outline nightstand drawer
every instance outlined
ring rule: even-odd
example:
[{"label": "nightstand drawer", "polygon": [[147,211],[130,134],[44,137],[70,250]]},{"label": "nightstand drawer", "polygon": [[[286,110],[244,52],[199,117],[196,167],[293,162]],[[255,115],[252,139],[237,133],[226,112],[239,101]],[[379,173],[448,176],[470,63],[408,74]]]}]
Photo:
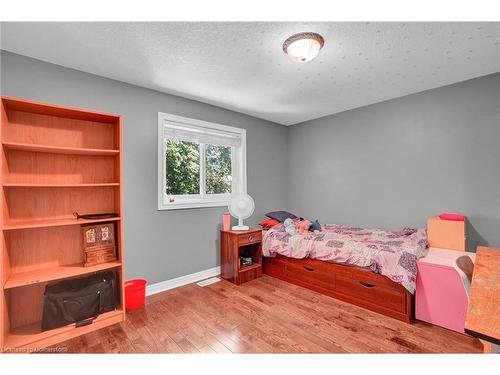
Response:
[{"label": "nightstand drawer", "polygon": [[262,241],[262,235],[261,231],[257,231],[259,232],[255,232],[243,235],[238,236],[238,243],[240,246],[243,245],[255,243],[258,243]]}]

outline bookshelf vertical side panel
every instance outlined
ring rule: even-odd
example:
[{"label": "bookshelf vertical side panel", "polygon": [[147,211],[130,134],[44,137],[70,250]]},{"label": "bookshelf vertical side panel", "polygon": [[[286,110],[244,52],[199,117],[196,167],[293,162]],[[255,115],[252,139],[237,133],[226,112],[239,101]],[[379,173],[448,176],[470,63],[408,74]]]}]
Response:
[{"label": "bookshelf vertical side panel", "polygon": [[117,223],[119,235],[118,240],[118,255],[122,265],[119,269],[120,284],[121,306],[123,313],[123,319],[125,319],[125,292],[124,288],[125,278],[124,246],[123,233],[123,186],[122,163],[123,148],[122,139],[122,118],[119,116],[115,130],[115,147],[119,150],[119,154],[116,157],[117,164],[115,169],[116,179],[120,184],[117,194],[117,200],[116,206],[118,207],[120,219]]},{"label": "bookshelf vertical side panel", "polygon": [[[7,262],[7,250],[3,231],[4,219],[4,206],[3,197],[0,197],[0,208],[1,212],[0,219],[1,240],[0,262],[0,282],[2,287],[0,291],[0,352],[3,352],[4,344],[8,331],[9,333],[9,327],[7,307],[5,290],[3,288],[7,278],[8,267]],[[7,124],[8,120],[3,100],[1,102],[1,111],[0,138],[0,142],[3,138],[4,128]],[[1,176],[0,181],[2,185],[4,181],[5,154],[2,146],[2,149],[0,163],[0,170]]]},{"label": "bookshelf vertical side panel", "polygon": [[[3,191],[0,200],[0,229],[1,233],[0,244],[1,247],[0,252],[0,282],[2,287],[0,290],[0,352],[2,352],[5,345],[5,341],[10,329],[7,302],[8,295],[7,294],[3,287],[7,279],[9,272],[9,266],[4,234],[3,229],[5,212],[4,214],[5,206]],[[5,129],[9,121],[3,99],[1,102],[0,117],[1,121],[0,126],[0,141],[2,140]],[[2,146],[0,162],[0,175],[1,185],[5,180],[5,175],[6,171],[3,169],[6,167],[5,156],[5,152]]]}]

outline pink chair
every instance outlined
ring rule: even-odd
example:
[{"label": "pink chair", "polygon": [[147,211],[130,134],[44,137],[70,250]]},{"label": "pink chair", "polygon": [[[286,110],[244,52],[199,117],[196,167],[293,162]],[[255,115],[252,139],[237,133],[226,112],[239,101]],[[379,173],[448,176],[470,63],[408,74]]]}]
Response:
[{"label": "pink chair", "polygon": [[472,275],[473,263],[476,254],[453,250],[430,248],[427,256],[417,261],[417,278],[415,298],[415,313],[416,319],[459,332],[464,334],[464,325],[467,311],[468,297]]}]

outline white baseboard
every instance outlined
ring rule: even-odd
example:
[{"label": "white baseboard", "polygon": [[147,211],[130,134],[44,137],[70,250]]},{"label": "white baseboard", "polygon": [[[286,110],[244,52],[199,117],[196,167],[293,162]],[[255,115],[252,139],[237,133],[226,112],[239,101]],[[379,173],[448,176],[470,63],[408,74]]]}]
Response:
[{"label": "white baseboard", "polygon": [[191,274],[168,280],[149,285],[146,288],[146,294],[147,296],[155,294],[171,289],[175,288],[209,278],[220,275],[220,266],[205,270]]}]

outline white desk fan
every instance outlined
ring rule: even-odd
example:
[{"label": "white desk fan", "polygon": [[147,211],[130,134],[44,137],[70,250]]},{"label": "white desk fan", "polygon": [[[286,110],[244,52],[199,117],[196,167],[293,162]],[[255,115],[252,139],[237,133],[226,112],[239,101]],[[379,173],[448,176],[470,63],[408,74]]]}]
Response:
[{"label": "white desk fan", "polygon": [[238,225],[232,227],[232,230],[238,231],[245,230],[249,230],[249,226],[243,225],[243,219],[246,219],[251,216],[254,211],[255,207],[254,200],[249,195],[244,193],[241,193],[236,195],[231,198],[228,206],[230,214],[234,217],[238,219]]}]

